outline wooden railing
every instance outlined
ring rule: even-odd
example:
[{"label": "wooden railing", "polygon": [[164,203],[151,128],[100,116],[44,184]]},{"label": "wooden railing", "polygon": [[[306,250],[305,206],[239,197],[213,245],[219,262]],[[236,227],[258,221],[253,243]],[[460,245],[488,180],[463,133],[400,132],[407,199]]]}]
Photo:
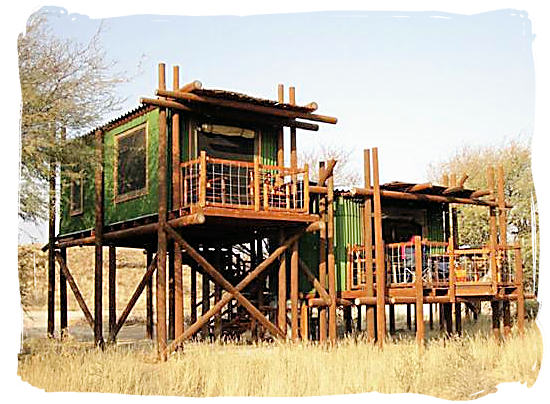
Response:
[{"label": "wooden railing", "polygon": [[[452,243],[421,240],[422,279],[424,284],[431,286],[447,286],[451,287],[456,284],[466,283],[489,284],[512,284],[516,282],[516,277],[518,261],[515,256],[520,253],[517,246],[497,246],[494,255],[494,264],[492,264],[492,253],[490,247],[452,249]],[[416,250],[414,241],[386,244],[384,249],[385,253],[386,278],[388,286],[393,285],[408,285],[413,286],[416,279]],[[366,260],[365,247],[361,245],[348,245],[347,250],[347,290],[355,290],[363,288],[366,284],[367,264]],[[375,272],[373,259],[373,274]],[[375,283],[375,275],[372,282]]]},{"label": "wooden railing", "polygon": [[181,174],[182,207],[186,208],[194,205],[238,209],[246,209],[258,211],[275,211],[303,213],[309,213],[309,188],[308,167],[297,169],[260,164],[257,157],[254,162],[247,162],[214,158],[208,156],[203,152],[199,158],[181,164],[182,176]]}]

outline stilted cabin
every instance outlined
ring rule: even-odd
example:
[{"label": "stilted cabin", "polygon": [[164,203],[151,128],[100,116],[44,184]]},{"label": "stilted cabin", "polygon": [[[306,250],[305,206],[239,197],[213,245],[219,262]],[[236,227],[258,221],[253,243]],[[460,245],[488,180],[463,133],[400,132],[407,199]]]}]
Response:
[{"label": "stilted cabin", "polygon": [[[503,317],[505,334],[511,330],[510,301],[517,301],[518,328],[523,331],[524,305],[521,254],[518,245],[508,245],[506,237],[506,205],[501,170],[495,187],[494,170],[489,167],[487,190],[466,190],[465,178],[445,178],[442,185],[395,182],[379,185],[378,149],[364,150],[365,187],[334,189],[333,171],[336,161],[320,162],[319,167],[298,166],[296,142],[297,130],[318,131],[320,124],[336,124],[337,118],[316,114],[317,103],[297,106],[292,86],[286,103],[283,85],[279,85],[277,102],[229,91],[204,89],[198,80],[180,86],[178,68],[174,66],[172,91],[166,89],[165,67],[160,64],[157,98],[141,98],[142,105],[88,134],[95,147],[98,164],[75,172],[62,172],[62,199],[59,232],[49,243],[50,263],[49,294],[55,290],[54,259],[61,269],[59,278],[62,332],[67,329],[67,282],[93,329],[96,343],[102,344],[102,248],[109,247],[109,342],[114,340],[142,292],[147,296],[147,337],[156,337],[161,358],[176,349],[188,338],[241,337],[245,332],[256,338],[283,338],[333,341],[343,332],[362,331],[382,345],[386,336],[386,326],[395,331],[395,304],[407,305],[410,325],[410,308],[414,306],[418,342],[424,341],[424,311],[428,308],[430,328],[436,307],[442,323],[451,334],[454,314],[455,332],[461,333],[462,303],[475,314],[481,300],[492,301],[494,329],[498,332]],[[148,259],[142,280],[118,319],[115,304],[117,246],[144,249]],[[94,316],[80,294],[66,258],[66,248],[83,245],[96,245]],[[470,204],[489,209],[490,235],[484,246],[458,246],[456,204]],[[183,306],[183,277],[190,285],[190,307]],[[48,333],[54,332],[53,299],[49,300]],[[291,144],[284,144],[283,128],[289,128]],[[285,167],[284,154],[290,148],[290,165]],[[202,291],[197,291],[198,277],[202,278]],[[153,305],[153,284],[156,288],[156,301]],[[339,320],[338,310],[343,311],[343,322]],[[309,179],[315,169],[316,181]]]}]

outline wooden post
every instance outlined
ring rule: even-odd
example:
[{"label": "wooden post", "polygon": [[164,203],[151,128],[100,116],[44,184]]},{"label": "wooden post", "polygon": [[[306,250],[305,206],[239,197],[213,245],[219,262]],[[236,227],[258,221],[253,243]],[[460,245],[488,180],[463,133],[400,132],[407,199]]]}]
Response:
[{"label": "wooden post", "polygon": [[309,211],[309,200],[310,202],[309,195],[309,168],[308,164],[304,164],[303,189],[303,208],[304,212],[308,213]]},{"label": "wooden post", "polygon": [[500,302],[496,300],[492,300],[491,302],[492,314],[492,324],[493,334],[496,339],[500,339]]},{"label": "wooden post", "polygon": [[202,207],[206,206],[206,191],[207,183],[206,174],[207,164],[206,153],[203,149],[200,152],[200,162],[199,185],[199,205]]},{"label": "wooden post", "polygon": [[[366,270],[366,296],[370,297],[374,296],[373,259],[372,252],[372,198],[365,198],[364,205],[364,232],[363,236],[365,248]],[[366,305],[366,312],[367,334],[369,340],[374,341],[376,337],[375,330],[375,316],[376,310],[374,305]],[[366,189],[371,189],[371,175],[370,150],[366,149],[364,152],[364,184]]]},{"label": "wooden post", "polygon": [[412,329],[412,321],[411,308],[411,304],[407,303],[406,306],[406,317],[407,329],[410,330]]},{"label": "wooden post", "polygon": [[[158,218],[159,224],[158,228],[157,259],[157,280],[156,284],[157,316],[157,346],[159,354],[161,360],[166,360],[165,350],[167,345],[166,318],[166,269],[167,247],[167,238],[165,230],[167,210],[167,153],[166,108],[159,108],[158,159]],[[159,66],[159,89],[166,89],[165,74],[165,66],[162,62]],[[204,188],[200,190],[204,192]]]},{"label": "wooden post", "polygon": [[196,267],[192,264],[190,271],[190,299],[191,325],[197,321],[197,274]]},{"label": "wooden post", "polygon": [[[327,238],[326,225],[325,229],[321,229],[320,234],[320,240],[319,249],[320,253],[319,262],[319,281],[323,288],[327,288],[327,283],[326,279],[327,271]],[[319,342],[325,342],[327,337],[327,311],[326,306],[322,306],[318,309],[319,325]],[[319,195],[319,215],[323,223],[327,224],[326,205],[326,199],[323,195]],[[324,172],[324,162],[319,162],[319,177],[320,179]]]},{"label": "wooden post", "polygon": [[[202,273],[202,302],[201,313],[203,316],[207,313],[210,308],[210,278],[207,273]],[[204,339],[209,339],[209,329],[208,324],[210,323],[205,323],[202,329],[202,335]]]},{"label": "wooden post", "polygon": [[329,340],[335,343],[337,335],[336,292],[334,245],[334,179],[332,174],[328,179],[327,206],[328,213],[327,214],[327,229],[328,257],[327,261],[328,265],[328,274],[329,294],[331,298],[331,303],[329,307]]},{"label": "wooden post", "polygon": [[183,333],[184,329],[184,311],[183,302],[184,298],[183,294],[183,290],[182,257],[182,253],[181,248],[178,243],[174,243],[174,273],[175,295],[175,302],[174,306],[175,314],[175,338],[179,337]]},{"label": "wooden post", "polygon": [[308,311],[309,309],[306,301],[304,301],[301,306],[300,321],[300,325],[301,337],[303,341],[307,341],[309,338],[309,320]]},{"label": "wooden post", "polygon": [[345,324],[345,332],[349,334],[351,334],[352,330],[352,315],[351,306],[345,306],[343,309],[344,318]]},{"label": "wooden post", "polygon": [[441,333],[444,329],[445,320],[444,315],[444,311],[445,311],[444,307],[444,303],[439,303],[438,305],[439,323],[439,329]]},{"label": "wooden post", "polygon": [[505,338],[509,337],[511,332],[511,318],[510,301],[508,300],[504,300],[503,302],[502,300],[503,320],[503,334]]},{"label": "wooden post", "polygon": [[505,196],[504,171],[503,166],[498,167],[497,181],[497,198],[499,218],[499,228],[500,238],[499,243],[501,247],[505,248],[507,245],[507,218]]},{"label": "wooden post", "polygon": [[168,315],[168,339],[174,339],[175,333],[175,274],[174,251],[174,243],[170,241],[168,249]]},{"label": "wooden post", "polygon": [[[221,336],[222,328],[222,319],[220,313],[216,313],[214,320],[214,338],[218,340]],[[225,268],[223,264],[223,259],[222,254],[221,245],[217,245],[215,253],[215,263],[216,267],[221,273]],[[216,283],[214,286],[214,303],[217,304],[221,300],[222,290],[220,286]]]},{"label": "wooden post", "polygon": [[115,342],[115,332],[117,320],[116,315],[116,251],[116,247],[113,245],[109,245],[109,277],[108,281],[109,293],[109,319],[108,317],[109,325],[109,342]]},{"label": "wooden post", "polygon": [[416,313],[415,317],[416,321],[416,338],[419,346],[423,346],[425,333],[425,330],[423,314],[423,283],[422,274],[423,264],[422,249],[421,236],[415,236],[414,240],[415,250],[415,280],[416,302]]},{"label": "wooden post", "polygon": [[396,331],[395,320],[395,305],[393,304],[389,304],[389,330],[390,334],[394,335]]},{"label": "wooden post", "polygon": [[430,303],[429,306],[429,326],[430,330],[433,330],[434,328],[434,321],[433,315],[434,317],[433,308],[433,303]]},{"label": "wooden post", "polygon": [[[296,169],[297,167],[297,150],[296,131],[296,127],[290,127],[290,149],[291,147],[290,162],[291,168]],[[295,87],[289,87],[289,102],[291,105],[295,105]]]},{"label": "wooden post", "polygon": [[378,153],[378,149],[373,147],[372,154],[373,159],[374,211],[375,240],[376,252],[375,256],[376,264],[376,286],[377,308],[377,334],[379,348],[383,347],[386,332],[385,309],[386,276],[385,269],[384,248],[382,230],[382,212],[380,194],[379,174]]},{"label": "wooden post", "polygon": [[95,156],[96,160],[95,165],[95,178],[94,182],[95,186],[95,263],[94,286],[94,339],[96,346],[103,348],[104,344],[103,338],[102,305],[102,281],[103,261],[102,259],[104,211],[103,197],[104,191],[103,164],[103,134],[101,130],[95,130],[95,137],[96,146]]},{"label": "wooden post", "polygon": [[523,281],[523,266],[520,245],[517,241],[514,246],[515,258],[516,282],[517,304],[517,321],[518,331],[521,336],[525,335],[524,334],[525,314],[525,303]]},{"label": "wooden post", "polygon": [[[172,210],[181,209],[181,194],[180,183],[181,169],[180,165],[181,161],[180,140],[180,113],[175,108],[172,112]],[[179,75],[179,66],[173,66],[173,91],[178,91],[180,84]]]},{"label": "wooden post", "polygon": [[[48,293],[47,300],[48,304],[47,325],[47,336],[53,339],[55,330],[55,250],[56,224],[56,208],[57,202],[56,189],[57,161],[52,157],[49,163],[49,187],[48,202],[49,210],[48,233],[49,248],[48,251]],[[55,124],[52,123],[52,141],[56,140]]]},{"label": "wooden post", "polygon": [[446,332],[446,335],[449,336],[452,334],[452,303],[445,303],[443,304],[444,312],[444,316]]},{"label": "wooden post", "polygon": [[456,294],[455,283],[456,278],[455,273],[455,256],[454,252],[455,246],[455,240],[454,236],[450,236],[448,244],[449,260],[449,288],[448,293],[451,303],[454,303]]},{"label": "wooden post", "polygon": [[[489,223],[490,233],[489,237],[490,251],[490,265],[491,271],[492,289],[493,293],[497,293],[497,280],[498,276],[497,274],[498,270],[497,265],[497,225],[496,208],[490,206],[489,211]],[[494,182],[494,167],[488,167],[487,172],[487,182],[491,197],[491,201],[495,201]]]},{"label": "wooden post", "polygon": [[459,336],[463,335],[462,334],[462,306],[460,302],[455,302],[454,307],[455,305],[455,326],[456,334]]},{"label": "wooden post", "polygon": [[[67,303],[67,281],[65,275],[60,268],[59,274],[60,304],[60,338],[63,339],[67,336],[68,332]],[[67,260],[66,248],[60,248],[60,254],[65,263]]]},{"label": "wooden post", "polygon": [[[149,339],[153,339],[153,330],[154,326],[153,317],[153,277],[150,277],[146,285],[146,337]],[[146,253],[146,263],[148,269],[152,263],[153,255],[151,250],[147,248]]]},{"label": "wooden post", "polygon": [[[286,334],[287,330],[286,313],[286,295],[287,291],[286,280],[286,253],[282,253],[280,257],[279,263],[278,280],[278,319],[277,323],[279,328]],[[280,233],[280,243],[283,243],[284,239],[284,232],[281,228]]]},{"label": "wooden post", "polygon": [[298,338],[298,273],[298,242],[292,243],[291,252],[291,283],[290,287],[291,309],[291,337],[295,342]]},{"label": "wooden post", "polygon": [[260,209],[260,196],[261,192],[260,187],[260,179],[259,160],[258,156],[255,156],[254,159],[254,207],[255,211],[259,211]]},{"label": "wooden post", "polygon": [[[278,148],[277,151],[277,165],[280,167],[284,167],[284,134],[283,127],[279,127],[277,134],[277,144]],[[278,86],[278,101],[280,104],[284,103],[284,87],[281,83]]]}]

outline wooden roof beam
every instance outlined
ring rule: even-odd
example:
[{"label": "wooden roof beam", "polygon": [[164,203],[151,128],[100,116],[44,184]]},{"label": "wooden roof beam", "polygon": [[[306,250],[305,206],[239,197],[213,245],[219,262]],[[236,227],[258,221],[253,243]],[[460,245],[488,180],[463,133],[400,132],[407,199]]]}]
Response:
[{"label": "wooden roof beam", "polygon": [[333,124],[337,124],[337,118],[333,117],[298,111],[282,109],[270,106],[258,105],[240,101],[220,99],[215,97],[201,96],[195,94],[176,91],[171,91],[158,89],[155,95],[181,100],[198,102],[230,108],[244,110],[292,119],[298,118],[307,120]]},{"label": "wooden roof beam", "polygon": [[432,184],[430,183],[423,183],[419,184],[416,184],[409,188],[407,192],[417,192],[432,188]]}]

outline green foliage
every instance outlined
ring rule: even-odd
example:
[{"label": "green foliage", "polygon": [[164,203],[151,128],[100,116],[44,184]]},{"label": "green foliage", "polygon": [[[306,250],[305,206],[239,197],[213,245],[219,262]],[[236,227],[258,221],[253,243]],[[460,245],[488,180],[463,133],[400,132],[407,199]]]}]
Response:
[{"label": "green foliage", "polygon": [[76,137],[96,126],[105,113],[112,113],[120,104],[122,100],[113,94],[114,87],[123,80],[110,72],[114,64],[107,62],[105,54],[100,45],[101,27],[86,45],[55,37],[49,29],[46,18],[42,13],[36,13],[29,18],[25,33],[19,36],[18,41],[19,69],[22,99],[21,134],[21,160],[20,219],[36,221],[43,219],[46,213],[45,200],[48,194],[44,189],[50,175],[50,163],[54,161],[73,169],[94,158],[90,145],[80,140],[72,141]]},{"label": "green foliage", "polygon": [[[480,147],[464,147],[446,161],[432,163],[429,168],[429,179],[438,183],[444,173],[456,173],[459,177],[463,174],[468,174],[468,179],[464,186],[470,189],[488,189],[487,182],[487,167],[494,166],[496,171],[498,166],[502,165],[504,169],[505,181],[505,195],[507,202],[513,206],[507,213],[508,232],[507,237],[509,244],[518,241],[521,245],[525,272],[526,286],[532,286],[532,237],[538,237],[538,211],[535,212],[536,223],[532,224],[536,233],[532,235],[531,205],[531,197],[536,200],[531,168],[530,142],[528,138],[520,137],[506,141],[500,145]],[[459,244],[480,245],[487,243],[489,236],[488,209],[473,206],[457,205],[459,216]]]}]

